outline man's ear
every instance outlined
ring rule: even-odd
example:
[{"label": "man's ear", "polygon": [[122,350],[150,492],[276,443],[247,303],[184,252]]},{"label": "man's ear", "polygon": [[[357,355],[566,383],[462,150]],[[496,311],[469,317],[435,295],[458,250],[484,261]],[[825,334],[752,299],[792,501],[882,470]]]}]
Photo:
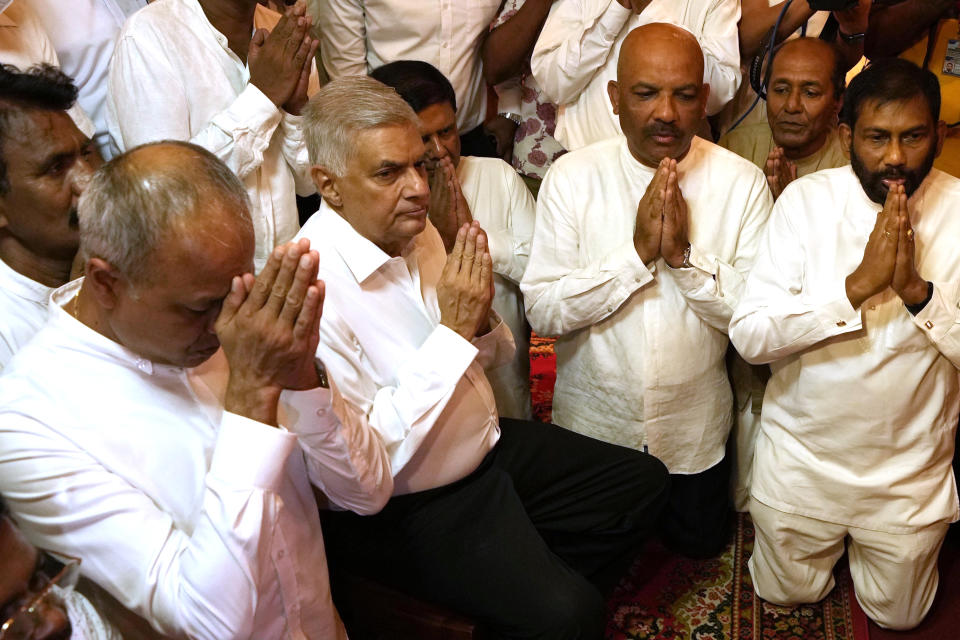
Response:
[{"label": "man's ear", "polygon": [[943,119],[937,122],[936,131],[937,141],[936,146],[936,157],[940,156],[944,142],[948,132],[947,124]]},{"label": "man's ear", "polygon": [[701,121],[707,117],[707,106],[711,92],[711,88],[709,83],[703,83],[701,90]]},{"label": "man's ear", "polygon": [[337,182],[337,176],[322,165],[313,165],[310,169],[310,174],[317,191],[325,201],[333,207],[342,207],[343,201]]},{"label": "man's ear", "polygon": [[88,287],[100,307],[113,310],[117,305],[117,301],[124,288],[129,287],[128,283],[115,268],[103,259],[94,257],[89,259],[86,264],[85,271],[86,278],[84,282],[84,287]]},{"label": "man's ear", "polygon": [[845,123],[840,123],[838,126],[838,132],[842,148],[848,157],[848,159],[851,155],[851,149],[853,133],[849,125]]},{"label": "man's ear", "polygon": [[607,88],[608,96],[612,106],[613,112],[615,115],[619,115],[619,89],[617,81],[612,80],[608,82]]}]

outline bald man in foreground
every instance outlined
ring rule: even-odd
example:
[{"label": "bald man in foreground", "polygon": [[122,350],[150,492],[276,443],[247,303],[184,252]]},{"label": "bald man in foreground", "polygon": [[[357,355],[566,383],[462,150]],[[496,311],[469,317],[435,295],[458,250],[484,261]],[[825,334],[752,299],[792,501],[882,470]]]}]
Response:
[{"label": "bald man in foreground", "polygon": [[323,290],[316,280],[319,258],[306,241],[275,248],[258,278],[252,276],[255,236],[244,185],[220,160],[195,144],[176,142],[141,146],[112,160],[95,174],[79,204],[80,240],[86,276],[53,291],[48,322],[11,360],[0,379],[0,490],[21,530],[38,547],[83,559],[82,573],[165,637],[218,640],[237,638],[346,638],[331,600],[319,518],[311,481],[332,501],[368,514],[381,508],[392,491],[389,463],[378,441],[345,433],[333,391],[323,388],[314,358]]},{"label": "bald man in foreground", "polygon": [[754,258],[760,234],[773,203],[763,172],[747,161],[694,135],[704,115],[710,88],[703,81],[703,54],[691,33],[672,25],[652,24],[634,29],[622,46],[617,80],[609,83],[609,98],[626,136],[594,144],[560,158],[547,174],[538,200],[537,223],[529,264],[521,284],[531,325],[538,334],[558,336],[554,420],[557,424],[606,441],[645,450],[663,460],[671,474],[671,498],[661,525],[665,543],[686,555],[709,556],[721,551],[726,541],[729,466],[723,456],[732,419],[732,397],[724,366],[726,329]]}]

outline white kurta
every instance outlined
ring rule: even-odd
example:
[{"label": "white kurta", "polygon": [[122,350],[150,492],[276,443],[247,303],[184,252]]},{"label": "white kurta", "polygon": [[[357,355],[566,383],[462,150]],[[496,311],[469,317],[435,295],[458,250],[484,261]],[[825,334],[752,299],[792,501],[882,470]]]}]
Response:
[{"label": "white kurta", "polygon": [[[128,20],[119,36],[109,70],[108,120],[111,135],[122,151],[147,142],[167,139],[188,140],[211,151],[239,176],[248,190],[256,238],[255,263],[259,271],[275,246],[291,239],[299,229],[296,194],[305,195],[316,191],[309,176],[309,160],[299,118],[277,108],[260,90],[250,83],[249,69],[229,48],[226,38],[208,22],[197,0],[156,0]],[[254,19],[255,27],[270,29],[280,17],[275,12],[258,5]]]},{"label": "white kurta", "polygon": [[[59,67],[60,63],[55,49],[39,17],[26,1],[15,1],[0,13],[0,63],[13,65],[22,71],[39,64],[48,64]],[[94,124],[78,103],[74,104],[68,111],[75,124],[87,136],[93,138],[96,130]]]},{"label": "white kurta", "polygon": [[960,401],[960,254],[957,241],[960,236],[960,181],[934,169],[908,203],[915,234],[919,275],[935,284],[933,300],[914,318],[891,288],[874,296],[854,311],[845,294],[845,279],[860,264],[867,239],[882,206],[870,201],[849,166],[811,174],[792,183],[778,200],[745,293],[730,326],[731,339],[748,361],[772,363],[773,375],[766,387],[752,481],[753,497],[776,509],[839,524],[891,533],[907,533],[932,523],[957,520],[958,500],[951,465]]},{"label": "white kurta", "polygon": [[73,78],[79,90],[78,104],[91,118],[96,128],[95,140],[104,158],[108,160],[119,151],[109,138],[106,109],[108,67],[118,33],[127,17],[147,4],[147,0],[72,0],[68,3],[58,0],[17,0],[31,5],[47,33],[59,59],[61,67],[65,73]]},{"label": "white kurta", "polygon": [[529,327],[525,318],[523,298],[518,286],[528,261],[535,221],[535,202],[526,186],[511,166],[499,159],[464,156],[460,160],[457,170],[465,198],[473,215],[487,234],[493,264],[495,288],[493,308],[511,330],[517,348],[512,362],[486,373],[495,395],[499,414],[506,417],[530,420],[532,413],[529,372]]},{"label": "white kurta", "polygon": [[0,329],[0,373],[13,355],[39,331],[47,320],[49,296],[54,289],[33,280],[15,271],[4,262],[0,260]]},{"label": "white kurta", "polygon": [[616,70],[620,49],[628,34],[638,26],[655,22],[666,22],[684,27],[696,36],[703,50],[705,61],[704,81],[711,86],[707,114],[715,114],[734,97],[741,80],[739,45],[737,24],[740,18],[740,3],[736,0],[654,0],[639,16],[621,6],[617,0],[564,0],[553,4],[531,57],[531,70],[543,92],[559,106],[555,138],[567,149],[574,150],[621,133],[619,120],[613,113],[607,90],[608,81],[616,79]]},{"label": "white kurta", "polygon": [[447,256],[438,232],[428,221],[426,229],[413,239],[401,256],[392,258],[354,230],[348,222],[323,202],[298,235],[308,238],[321,259],[318,277],[327,283],[318,354],[343,393],[346,402],[378,432],[390,455],[396,495],[447,485],[471,473],[499,439],[498,413],[493,393],[483,369],[501,366],[513,357],[514,347],[509,329],[497,318],[491,318],[491,331],[470,343],[441,323],[436,287]]},{"label": "white kurta", "polygon": [[553,409],[554,423],[602,440],[639,449],[646,447],[674,473],[690,474],[706,470],[724,458],[724,446],[731,423],[731,393],[724,364],[729,321],[754,258],[760,235],[773,203],[763,173],[746,160],[697,137],[679,165],[679,184],[688,206],[692,269],[670,269],[662,258],[644,266],[633,244],[637,206],[656,171],[632,157],[622,136],[562,156],[549,171],[539,193],[536,228],[531,256],[521,287],[525,296],[528,319],[538,335],[557,335],[557,376]]},{"label": "white kurta", "polygon": [[[78,279],[53,293],[49,323],[12,359],[0,380],[0,490],[20,527],[35,546],[82,558],[82,572],[163,634],[220,640],[231,638],[342,638],[346,636],[331,602],[320,522],[308,475],[334,500],[367,492],[368,513],[384,505],[391,489],[388,460],[374,448],[361,452],[366,471],[350,464],[349,452],[363,441],[353,436],[355,423],[341,423],[332,409],[331,392],[321,389],[289,395],[312,411],[300,411],[297,430],[311,459],[307,466],[295,435],[224,411],[220,399],[226,372],[203,373],[150,362],[78,322],[60,307],[75,296],[82,281]],[[385,478],[380,496],[370,489],[378,475]]]},{"label": "white kurta", "polygon": [[457,123],[461,132],[467,132],[484,122],[486,107],[486,85],[482,74],[481,45],[500,6],[500,0],[309,0],[307,4],[318,28],[323,63],[330,78],[354,75],[364,75],[382,65],[399,60],[420,60],[428,62],[441,71],[452,84],[457,98]]}]

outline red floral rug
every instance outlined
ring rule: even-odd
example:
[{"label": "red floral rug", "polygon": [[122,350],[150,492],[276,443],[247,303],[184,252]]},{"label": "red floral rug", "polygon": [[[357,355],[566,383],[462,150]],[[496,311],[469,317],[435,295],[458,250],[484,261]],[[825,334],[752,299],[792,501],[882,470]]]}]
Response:
[{"label": "red floral rug", "polygon": [[837,586],[822,602],[795,608],[787,608],[766,603],[755,595],[747,564],[753,546],[754,530],[748,514],[738,514],[736,534],[725,552],[718,557],[706,560],[694,560],[675,555],[656,542],[651,542],[639,557],[608,600],[608,623],[606,635],[607,640],[669,639],[674,640],[868,640],[867,618],[856,602],[848,569],[843,561],[835,571]]},{"label": "red floral rug", "polygon": [[[844,560],[836,568],[836,587],[822,602],[795,608],[786,608],[766,603],[755,595],[747,565],[754,543],[754,530],[748,514],[737,514],[736,532],[726,550],[718,558],[695,560],[673,554],[656,541],[650,542],[609,597],[606,639],[614,640],[869,640],[867,618],[856,602],[848,569]],[[550,422],[555,374],[555,358],[552,339],[533,335],[531,342],[531,378],[534,418]]]}]

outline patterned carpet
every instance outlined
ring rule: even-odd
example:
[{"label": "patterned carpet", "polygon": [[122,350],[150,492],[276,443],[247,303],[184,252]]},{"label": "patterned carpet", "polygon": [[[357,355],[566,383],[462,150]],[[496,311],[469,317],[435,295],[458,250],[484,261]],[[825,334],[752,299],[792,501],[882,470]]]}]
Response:
[{"label": "patterned carpet", "polygon": [[692,560],[672,554],[655,541],[649,544],[608,600],[608,625],[606,635],[607,640],[868,640],[867,619],[855,599],[848,569],[843,561],[835,571],[837,586],[822,602],[797,608],[779,607],[762,601],[755,595],[747,564],[753,546],[754,530],[748,514],[738,514],[737,531],[729,546],[719,557],[707,560]]},{"label": "patterned carpet", "polygon": [[[822,602],[793,609],[775,606],[761,600],[755,595],[747,563],[753,547],[754,528],[747,514],[737,514],[736,532],[724,553],[714,559],[694,560],[675,555],[655,541],[650,542],[608,599],[608,623],[606,639],[614,640],[868,640],[867,618],[855,600],[849,572],[843,560],[836,569],[836,587]],[[550,421],[555,373],[554,340],[533,335],[531,342],[531,380],[535,420]]]}]

